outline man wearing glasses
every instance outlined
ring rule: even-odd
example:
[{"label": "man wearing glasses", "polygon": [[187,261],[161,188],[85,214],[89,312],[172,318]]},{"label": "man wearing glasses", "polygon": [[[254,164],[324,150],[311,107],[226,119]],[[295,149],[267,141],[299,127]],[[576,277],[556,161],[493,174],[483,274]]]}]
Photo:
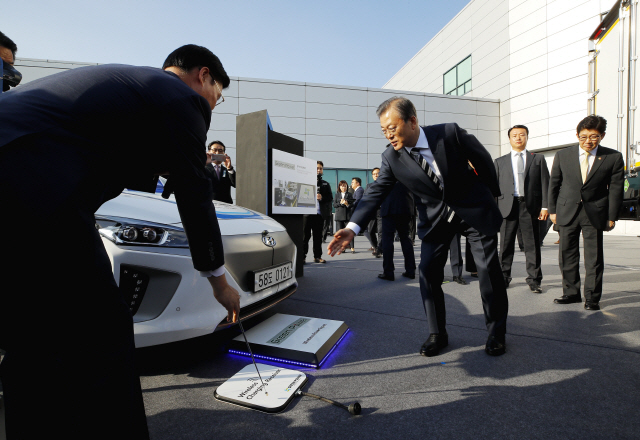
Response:
[{"label": "man wearing glasses", "polygon": [[624,164],[622,153],[599,145],[606,133],[606,119],[596,115],[590,115],[582,120],[577,127],[578,146],[566,148],[556,153],[551,172],[549,188],[549,213],[552,222],[558,226],[560,238],[559,257],[560,268],[562,275],[563,295],[553,301],[558,304],[582,303],[581,294],[579,238],[582,231],[584,246],[584,260],[586,273],[584,286],[585,310],[600,310],[599,302],[602,296],[603,258],[603,231],[610,231],[615,227],[623,197]]},{"label": "man wearing glasses", "polygon": [[236,173],[234,167],[232,166],[230,157],[226,153],[226,146],[220,141],[213,141],[208,145],[207,162],[205,169],[209,176],[211,183],[213,194],[213,200],[219,201],[232,204],[233,200],[231,194],[231,187],[236,187]]},{"label": "man wearing glasses", "polygon": [[[168,55],[162,69],[121,65],[86,66],[38,79],[0,96],[0,186],[7,192],[3,198],[0,230],[12,232],[3,238],[4,259],[0,269],[0,278],[17,289],[0,288],[0,347],[7,352],[0,366],[0,379],[3,385],[7,438],[41,439],[60,431],[68,439],[149,439],[139,377],[136,370],[133,318],[113,275],[111,263],[95,225],[94,213],[103,203],[119,195],[126,188],[154,192],[158,174],[168,174],[188,241],[194,269],[210,281],[213,297],[228,310],[228,320],[237,320],[240,310],[239,293],[226,281],[223,244],[211,193],[210,182],[205,173],[205,145],[213,108],[221,99],[221,90],[231,82],[219,59],[207,48],[187,44]],[[60,171],[50,191],[42,192],[50,165]]]}]

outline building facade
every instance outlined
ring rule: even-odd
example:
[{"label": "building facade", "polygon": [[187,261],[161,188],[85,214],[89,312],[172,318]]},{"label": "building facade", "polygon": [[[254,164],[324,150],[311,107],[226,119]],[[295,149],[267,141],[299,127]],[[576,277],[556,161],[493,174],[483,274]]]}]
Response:
[{"label": "building facade", "polygon": [[[370,169],[380,165],[380,156],[388,143],[380,131],[380,124],[375,112],[378,105],[392,96],[401,95],[411,99],[417,109],[419,121],[432,123],[455,122],[476,136],[495,157],[499,152],[499,103],[497,99],[478,98],[470,96],[455,97],[424,93],[296,82],[232,77],[231,86],[223,92],[226,101],[214,109],[207,141],[220,140],[225,144],[233,163],[236,163],[236,116],[267,109],[274,130],[303,141],[306,157],[323,161],[325,168],[325,179],[331,183],[335,193],[339,181],[344,179],[350,183],[353,176],[361,177],[364,187],[371,179]],[[23,83],[67,69],[90,65],[86,63],[56,61],[18,58],[15,66],[23,75]]]}]

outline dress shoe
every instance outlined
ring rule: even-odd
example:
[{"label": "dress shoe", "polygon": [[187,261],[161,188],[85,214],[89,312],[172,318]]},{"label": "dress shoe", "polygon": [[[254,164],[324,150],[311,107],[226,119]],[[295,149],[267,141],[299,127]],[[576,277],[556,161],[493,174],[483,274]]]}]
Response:
[{"label": "dress shoe", "polygon": [[463,285],[467,285],[468,283],[460,276],[454,276],[452,280],[459,284]]},{"label": "dress shoe", "polygon": [[370,251],[375,251],[375,248],[373,247],[371,247],[367,250]]},{"label": "dress shoe", "polygon": [[326,260],[325,260],[321,258],[314,258],[314,262],[317,263],[326,263]]},{"label": "dress shoe", "polygon": [[535,293],[542,293],[542,290],[540,285],[536,283],[530,283],[529,286],[530,290]]},{"label": "dress shoe", "polygon": [[395,279],[394,274],[387,274],[383,273],[378,275],[378,278],[389,281],[394,281]]},{"label": "dress shoe", "polygon": [[592,302],[585,302],[584,307],[587,310],[591,310],[595,311],[596,310],[600,310],[600,307],[598,303]]},{"label": "dress shoe", "polygon": [[476,278],[478,278],[478,273],[476,272],[470,272],[470,276]]},{"label": "dress shoe", "polygon": [[372,255],[373,255],[377,258],[381,258],[382,257],[382,253],[380,252],[373,252]]},{"label": "dress shoe", "polygon": [[420,352],[420,354],[424,356],[429,357],[435,356],[439,354],[440,350],[448,346],[448,334],[445,332],[437,334],[432,333],[422,346]]},{"label": "dress shoe", "polygon": [[488,355],[495,356],[499,356],[505,353],[506,349],[505,343],[500,341],[494,336],[490,336],[486,342],[485,351]]},{"label": "dress shoe", "polygon": [[512,279],[511,277],[504,277],[505,288],[509,288],[510,283]]},{"label": "dress shoe", "polygon": [[412,274],[407,272],[405,272],[401,274],[403,275],[401,276],[411,279],[415,279],[415,273]]},{"label": "dress shoe", "polygon": [[573,295],[569,296],[563,295],[562,297],[554,299],[554,303],[559,304],[564,304],[581,303],[582,301],[580,295]]}]

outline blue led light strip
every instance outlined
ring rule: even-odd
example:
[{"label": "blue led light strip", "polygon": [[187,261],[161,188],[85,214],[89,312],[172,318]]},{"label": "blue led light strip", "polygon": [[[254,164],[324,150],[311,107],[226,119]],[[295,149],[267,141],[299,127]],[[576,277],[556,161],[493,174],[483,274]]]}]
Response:
[{"label": "blue led light strip", "polygon": [[[347,329],[344,333],[327,354],[320,362],[319,364],[312,364],[301,362],[278,358],[271,357],[257,354],[254,353],[254,357],[257,358],[270,361],[290,364],[312,368],[320,368],[322,365],[329,357],[340,343],[346,336],[350,329]],[[250,357],[250,354],[247,352],[230,349],[229,348],[228,352],[234,354]]]}]

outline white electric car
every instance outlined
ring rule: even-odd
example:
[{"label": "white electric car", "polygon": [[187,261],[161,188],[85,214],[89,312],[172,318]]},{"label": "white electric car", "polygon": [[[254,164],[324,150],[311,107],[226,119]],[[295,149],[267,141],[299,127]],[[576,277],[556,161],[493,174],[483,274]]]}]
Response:
[{"label": "white electric car", "polygon": [[[124,191],[121,195],[103,205],[96,214],[96,224],[110,258],[115,279],[123,291],[133,314],[136,346],[143,347],[167,343],[205,335],[228,326],[226,310],[214,299],[210,283],[193,268],[190,252],[174,198],[164,199],[158,194]],[[298,284],[295,277],[296,248],[284,227],[269,217],[239,206],[215,202],[215,206],[224,244],[226,277],[229,282],[240,294],[241,316],[243,320],[266,310],[294,293]]]}]

